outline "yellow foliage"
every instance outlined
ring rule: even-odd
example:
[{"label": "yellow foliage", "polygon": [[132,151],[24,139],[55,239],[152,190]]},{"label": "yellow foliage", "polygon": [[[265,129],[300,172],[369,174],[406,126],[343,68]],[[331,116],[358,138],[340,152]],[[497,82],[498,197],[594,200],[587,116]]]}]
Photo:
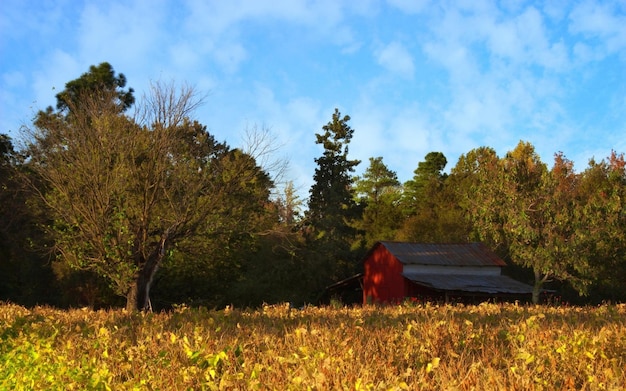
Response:
[{"label": "yellow foliage", "polygon": [[265,306],[258,311],[245,311],[229,308],[221,312],[179,307],[173,312],[154,314],[133,314],[122,311],[59,310],[43,307],[29,309],[4,303],[0,308],[0,389],[31,390],[99,389],[103,390],[190,389],[227,389],[292,390],[311,389],[380,390],[497,389],[623,389],[626,377],[626,305],[608,305],[593,307],[554,307],[484,304],[477,306],[432,305],[346,308],[340,309],[311,307],[295,310],[282,306]]}]

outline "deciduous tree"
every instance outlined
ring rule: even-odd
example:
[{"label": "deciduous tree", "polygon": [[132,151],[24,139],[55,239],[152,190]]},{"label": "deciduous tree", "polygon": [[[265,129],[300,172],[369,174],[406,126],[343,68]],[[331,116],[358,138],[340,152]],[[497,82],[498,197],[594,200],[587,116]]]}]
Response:
[{"label": "deciduous tree", "polygon": [[[40,177],[48,188],[42,194],[55,222],[49,228],[55,239],[55,252],[59,259],[78,269],[92,270],[107,279],[116,293],[126,297],[128,310],[144,310],[150,307],[150,289],[157,270],[165,260],[177,253],[191,253],[212,236],[226,236],[253,232],[248,206],[261,209],[268,198],[271,181],[250,156],[216,141],[201,124],[189,118],[198,103],[194,90],[188,87],[176,88],[172,85],[155,84],[134,118],[125,116],[126,102],[119,76],[112,89],[107,82],[110,73],[104,73],[104,82],[91,82],[103,76],[92,68],[93,74],[80,76],[91,86],[96,86],[96,90],[78,88],[75,92],[58,94],[65,104],[56,112],[40,112],[31,133],[30,166]],[[77,83],[69,82],[68,91]]]},{"label": "deciduous tree", "polygon": [[626,279],[626,163],[623,155],[613,151],[609,157],[599,162],[592,159],[585,171],[581,173],[577,192],[574,219],[574,250],[580,266],[580,271],[589,278],[604,297],[619,300],[626,298],[626,289],[624,283]]},{"label": "deciduous tree", "polygon": [[534,276],[533,302],[537,303],[544,283],[555,277],[575,283],[583,283],[577,270],[581,267],[572,249],[571,237],[573,230],[573,197],[576,180],[572,163],[561,154],[556,155],[554,168],[550,171],[541,160],[530,143],[521,142],[502,159],[498,159],[493,150],[486,148],[473,151],[461,158],[452,174],[465,176],[466,185],[459,188],[462,193],[463,206],[471,220],[479,238],[504,252],[515,264],[532,269]]}]

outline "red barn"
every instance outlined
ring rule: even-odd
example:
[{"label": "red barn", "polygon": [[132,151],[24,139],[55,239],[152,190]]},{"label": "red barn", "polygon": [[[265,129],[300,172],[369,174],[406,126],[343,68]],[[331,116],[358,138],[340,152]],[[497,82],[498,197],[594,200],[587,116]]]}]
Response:
[{"label": "red barn", "polygon": [[532,286],[517,281],[502,274],[502,268],[507,265],[501,258],[481,243],[454,244],[428,244],[392,242],[384,241],[376,244],[368,253],[364,261],[363,292],[363,303],[399,302],[406,298],[423,296],[435,298],[463,297],[528,297],[532,292]]}]

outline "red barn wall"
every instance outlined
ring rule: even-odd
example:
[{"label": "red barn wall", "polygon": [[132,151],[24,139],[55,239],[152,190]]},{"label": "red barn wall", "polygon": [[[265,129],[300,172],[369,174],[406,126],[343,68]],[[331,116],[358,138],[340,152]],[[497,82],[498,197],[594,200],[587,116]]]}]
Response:
[{"label": "red barn wall", "polygon": [[364,304],[369,303],[374,303],[393,302],[401,300],[406,296],[407,292],[406,279],[402,276],[403,266],[380,242],[370,253],[364,263],[363,298]]}]

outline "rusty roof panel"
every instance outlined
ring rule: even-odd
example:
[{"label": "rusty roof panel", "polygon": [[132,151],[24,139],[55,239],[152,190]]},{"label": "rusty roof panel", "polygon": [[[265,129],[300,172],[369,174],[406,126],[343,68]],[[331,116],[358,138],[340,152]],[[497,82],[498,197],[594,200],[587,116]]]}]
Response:
[{"label": "rusty roof panel", "polygon": [[450,266],[506,266],[505,262],[491,250],[481,243],[454,243],[444,244],[422,243],[411,243],[383,241],[381,244],[403,264],[435,265]]},{"label": "rusty roof panel", "polygon": [[412,274],[404,273],[403,276],[420,285],[437,290],[471,292],[488,293],[492,294],[499,293],[522,294],[528,294],[532,293],[533,287],[515,280],[503,275],[466,275],[444,274]]}]

